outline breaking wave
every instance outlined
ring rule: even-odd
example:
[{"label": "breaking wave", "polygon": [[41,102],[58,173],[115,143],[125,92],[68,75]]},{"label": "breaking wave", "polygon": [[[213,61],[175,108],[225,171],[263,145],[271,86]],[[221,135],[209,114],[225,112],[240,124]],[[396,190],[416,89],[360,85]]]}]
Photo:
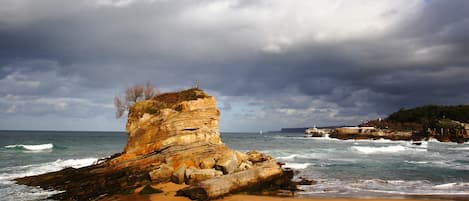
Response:
[{"label": "breaking wave", "polygon": [[0,195],[2,195],[2,199],[9,200],[44,200],[48,197],[54,194],[60,193],[62,191],[49,190],[39,189],[41,188],[22,185],[16,185],[13,179],[21,177],[36,175],[59,170],[68,167],[78,168],[90,165],[94,163],[99,159],[95,158],[83,158],[81,159],[69,159],[65,160],[59,159],[51,162],[27,165],[23,166],[8,167],[0,169]]},{"label": "breaking wave", "polygon": [[57,159],[56,161],[29,165],[12,167],[8,167],[0,169],[1,174],[0,175],[0,182],[5,182],[11,180],[15,178],[36,175],[41,174],[49,172],[56,171],[69,167],[78,168],[90,165],[96,163],[98,159],[96,158],[84,158],[82,159],[66,159],[68,160]]},{"label": "breaking wave", "polygon": [[281,167],[283,167],[295,169],[305,169],[310,165],[312,164],[310,163],[286,163],[286,164]]},{"label": "breaking wave", "polygon": [[4,146],[5,148],[10,149],[16,149],[30,151],[41,151],[50,150],[54,148],[54,145],[51,143],[46,143],[48,144],[30,145],[25,145],[21,144],[9,145]]},{"label": "breaking wave", "polygon": [[426,149],[418,148],[411,148],[400,145],[394,145],[390,146],[381,147],[363,146],[352,146],[351,149],[358,152],[366,154],[371,154],[390,153],[395,153],[402,152],[410,150],[415,151],[426,151]]}]

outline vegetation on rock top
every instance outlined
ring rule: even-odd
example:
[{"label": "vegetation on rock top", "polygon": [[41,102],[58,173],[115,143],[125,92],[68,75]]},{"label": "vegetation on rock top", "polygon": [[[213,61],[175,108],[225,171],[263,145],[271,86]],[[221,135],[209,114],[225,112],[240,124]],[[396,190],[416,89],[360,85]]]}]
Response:
[{"label": "vegetation on rock top", "polygon": [[157,114],[163,109],[169,108],[178,109],[174,108],[182,102],[186,101],[195,100],[202,98],[209,97],[203,91],[197,88],[193,88],[184,90],[177,92],[165,93],[157,95],[147,100],[138,101],[129,107],[129,118],[136,118],[141,117],[144,113],[153,114]]},{"label": "vegetation on rock top", "polygon": [[392,121],[401,122],[413,122],[425,124],[425,123],[447,118],[453,120],[463,122],[469,122],[469,105],[445,106],[430,105],[426,106],[418,107],[410,109],[402,109],[397,112],[392,113],[387,119]]},{"label": "vegetation on rock top", "polygon": [[116,108],[116,118],[122,117],[125,111],[129,111],[129,117],[140,116],[144,114],[142,113],[157,114],[162,109],[167,108],[171,108],[180,103],[184,101],[195,100],[199,98],[203,98],[209,96],[198,88],[193,88],[176,92],[165,93],[161,94],[151,83],[152,82],[147,82],[146,85],[138,84],[135,85],[126,89],[123,98],[116,96],[114,99],[114,104]]}]

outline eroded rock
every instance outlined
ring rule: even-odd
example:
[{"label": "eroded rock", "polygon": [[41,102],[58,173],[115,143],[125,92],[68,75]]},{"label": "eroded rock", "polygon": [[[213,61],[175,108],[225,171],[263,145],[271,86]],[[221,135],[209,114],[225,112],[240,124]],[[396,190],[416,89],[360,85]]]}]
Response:
[{"label": "eroded rock", "polygon": [[225,154],[216,162],[215,169],[219,170],[223,172],[223,174],[229,174],[235,172],[238,166],[238,161],[235,153],[233,152],[228,152]]},{"label": "eroded rock", "polygon": [[35,176],[16,179],[19,184],[39,186],[46,189],[60,190],[64,192],[52,196],[53,199],[64,200],[91,200],[95,198],[118,193],[133,191],[137,188],[154,183],[170,181],[180,184],[187,183],[198,187],[209,188],[206,198],[212,198],[248,187],[264,184],[283,174],[281,168],[270,156],[254,151],[244,154],[230,149],[221,141],[218,126],[219,114],[215,98],[198,89],[191,89],[185,91],[163,94],[149,100],[139,101],[130,107],[126,127],[128,141],[123,152],[104,160],[98,164],[77,169],[65,169],[61,171]]},{"label": "eroded rock", "polygon": [[261,153],[257,151],[252,150],[252,151],[247,152],[248,160],[252,162],[253,163],[264,162],[262,161],[272,160],[272,157],[263,153]]},{"label": "eroded rock", "polygon": [[174,170],[172,167],[166,164],[162,164],[155,169],[149,172],[149,175],[152,181],[155,182],[163,182],[168,181],[170,180]]}]

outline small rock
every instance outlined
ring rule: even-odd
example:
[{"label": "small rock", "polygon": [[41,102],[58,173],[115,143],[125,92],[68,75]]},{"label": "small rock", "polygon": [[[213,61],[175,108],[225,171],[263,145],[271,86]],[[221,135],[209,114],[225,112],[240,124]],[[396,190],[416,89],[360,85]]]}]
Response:
[{"label": "small rock", "polygon": [[199,165],[201,169],[211,169],[215,166],[216,162],[214,158],[204,158],[200,163],[200,165]]},{"label": "small rock", "polygon": [[190,169],[186,170],[186,183],[190,185],[215,177],[224,175],[223,174],[223,172],[213,169]]},{"label": "small rock", "polygon": [[154,188],[150,185],[146,185],[139,193],[139,194],[144,195],[149,194],[162,193],[163,191],[159,189],[155,188]]},{"label": "small rock", "polygon": [[274,195],[279,196],[286,197],[290,197],[294,196],[294,192],[289,190],[286,190],[280,189],[276,191],[275,190]]},{"label": "small rock", "polygon": [[313,180],[311,180],[301,177],[298,178],[301,180],[296,183],[299,185],[315,185],[317,182]]},{"label": "small rock", "polygon": [[149,175],[152,181],[155,182],[162,182],[170,180],[173,170],[174,169],[170,166],[166,164],[162,164],[156,169],[149,172]]},{"label": "small rock", "polygon": [[238,165],[241,165],[241,163],[248,161],[248,156],[245,154],[238,151],[234,151],[235,154],[238,162]]},{"label": "small rock", "polygon": [[249,151],[248,153],[247,151],[248,160],[252,162],[253,163],[257,163],[269,160],[273,159],[272,158],[272,157],[262,153],[255,151]]},{"label": "small rock", "polygon": [[222,156],[222,158],[216,163],[215,168],[215,169],[220,170],[224,173],[222,174],[229,174],[235,172],[238,166],[238,164],[236,156],[233,152],[228,152],[226,155]]},{"label": "small rock", "polygon": [[171,180],[172,182],[177,184],[181,184],[185,182],[185,173],[186,169],[185,165],[182,165],[180,166],[174,170],[171,176]]},{"label": "small rock", "polygon": [[252,163],[249,161],[245,162],[243,162],[239,165],[238,170],[239,171],[243,171],[249,169],[253,168],[252,167]]}]

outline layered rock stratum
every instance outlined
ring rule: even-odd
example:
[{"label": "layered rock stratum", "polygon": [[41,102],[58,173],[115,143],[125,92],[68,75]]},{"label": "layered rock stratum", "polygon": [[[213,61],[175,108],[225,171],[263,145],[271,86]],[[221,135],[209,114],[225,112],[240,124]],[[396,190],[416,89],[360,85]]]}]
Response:
[{"label": "layered rock stratum", "polygon": [[277,185],[282,186],[289,180],[279,164],[270,156],[254,151],[243,153],[230,149],[221,141],[218,126],[220,113],[217,107],[215,98],[198,89],[190,89],[184,91],[162,94],[149,100],[138,101],[130,107],[126,127],[128,141],[123,152],[112,156],[93,165],[77,169],[69,168],[56,172],[16,179],[18,184],[37,186],[46,189],[60,190],[64,192],[52,196],[51,199],[68,200],[91,200],[115,194],[131,193],[140,187],[163,182],[185,183],[191,186],[181,190],[177,194],[199,200],[204,200],[216,198],[237,191],[241,191],[248,188]]}]

